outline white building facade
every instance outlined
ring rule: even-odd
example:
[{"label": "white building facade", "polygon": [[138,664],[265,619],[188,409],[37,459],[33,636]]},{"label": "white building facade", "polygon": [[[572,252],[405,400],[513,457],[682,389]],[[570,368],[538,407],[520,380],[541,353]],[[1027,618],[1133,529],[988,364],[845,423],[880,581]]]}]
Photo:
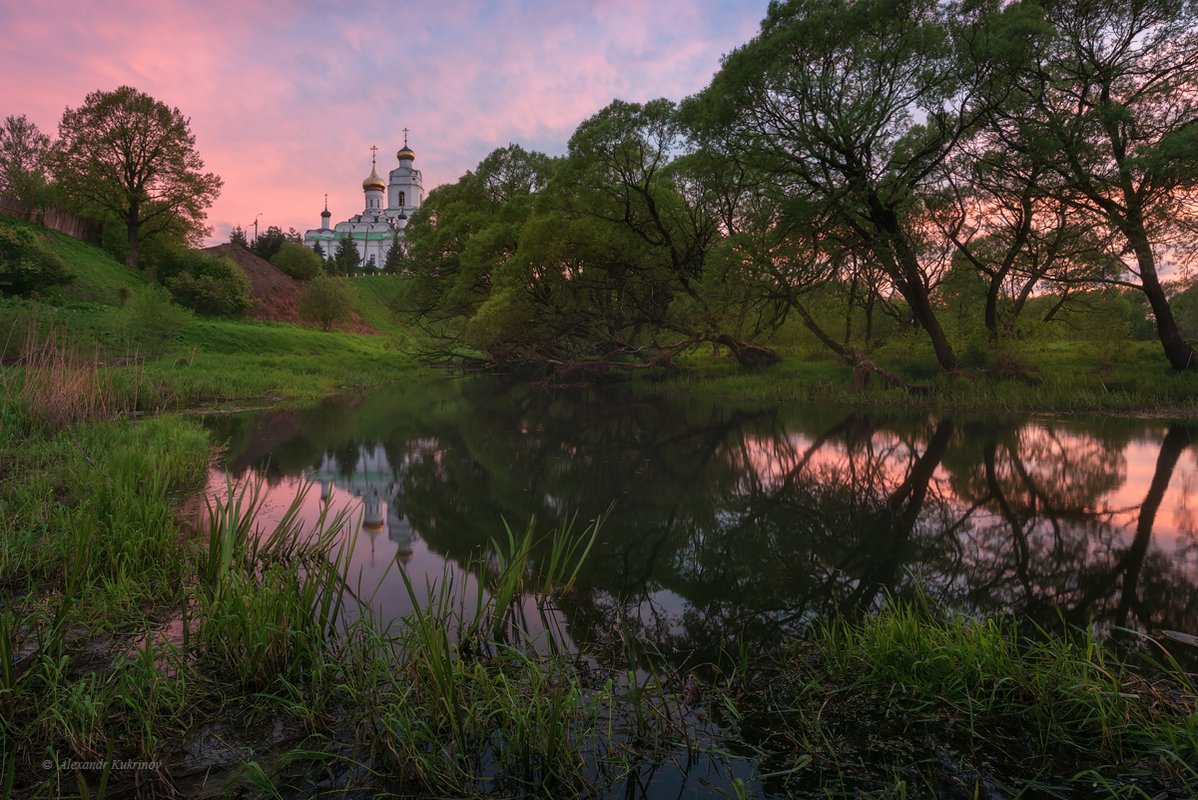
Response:
[{"label": "white building facade", "polygon": [[321,228],[305,231],[304,244],[309,247],[319,244],[325,258],[330,259],[334,256],[340,239],[347,235],[358,251],[363,268],[381,270],[390,249],[397,238],[402,239],[409,217],[423,203],[424,191],[421,172],[413,167],[415,152],[407,145],[406,128],[404,146],[395,154],[399,165],[390,172],[386,184],[377,173],[377,165],[372,155],[372,172],[362,183],[366,203],[362,212],[334,225],[330,224],[331,214],[326,204],[321,216]]}]

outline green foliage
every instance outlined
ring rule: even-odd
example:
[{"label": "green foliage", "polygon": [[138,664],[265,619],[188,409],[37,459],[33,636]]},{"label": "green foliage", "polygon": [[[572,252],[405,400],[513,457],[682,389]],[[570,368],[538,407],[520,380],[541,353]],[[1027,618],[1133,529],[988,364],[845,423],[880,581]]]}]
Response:
[{"label": "green foliage", "polygon": [[361,262],[361,256],[349,233],[345,233],[338,239],[336,248],[332,259],[325,265],[330,274],[349,276],[355,274]]},{"label": "green foliage", "polygon": [[1198,281],[1191,281],[1190,283],[1172,296],[1171,302],[1179,327],[1186,338],[1192,341],[1198,340]]},{"label": "green foliage", "polygon": [[249,308],[251,302],[249,281],[242,269],[228,259],[190,250],[177,250],[168,254],[158,266],[158,280],[169,289],[176,302],[201,314],[216,316],[239,316]]},{"label": "green foliage", "polygon": [[289,228],[285,234],[279,226],[269,226],[266,231],[257,236],[255,240],[248,249],[259,257],[272,262],[275,256],[279,251],[283,244],[288,242],[302,245],[302,236],[293,228]]},{"label": "green foliage", "polygon": [[[758,713],[767,715],[774,735],[794,743],[811,742],[822,765],[816,776],[825,790],[845,789],[848,765],[867,754],[877,776],[898,776],[909,786],[934,785],[934,772],[921,774],[920,758],[903,745],[921,741],[924,730],[937,739],[937,750],[951,749],[961,759],[954,772],[993,775],[1015,790],[1036,791],[1061,782],[1133,782],[1151,795],[1150,787],[1195,787],[1194,759],[1198,756],[1198,739],[1183,721],[1188,714],[1183,699],[1193,689],[1188,677],[1173,664],[1156,685],[1140,680],[1118,656],[1086,630],[1058,633],[1023,631],[998,619],[943,618],[923,602],[893,605],[859,622],[833,621],[817,628],[809,646],[794,645],[784,670],[751,679],[763,691],[740,705],[753,724]],[[870,729],[870,737],[845,737],[837,731]],[[767,697],[788,697],[786,709],[771,708]],[[832,695],[844,699],[829,706]]]},{"label": "green foliage", "polygon": [[322,265],[322,259],[318,254],[296,242],[290,241],[283,241],[279,246],[276,253],[270,260],[272,264],[291,277],[303,281],[308,281],[320,274]]},{"label": "green foliage", "polygon": [[69,283],[73,278],[60,257],[43,243],[40,237],[27,228],[0,224],[0,295],[11,295],[26,296],[50,287]]},{"label": "green foliage", "polygon": [[177,335],[190,320],[186,311],[173,303],[170,292],[161,285],[150,285],[133,292],[121,310],[121,326],[126,336],[137,344],[142,351],[152,351]]},{"label": "green foliage", "polygon": [[221,674],[231,676],[239,686],[250,691],[274,686],[280,679],[294,680],[317,664],[339,620],[344,597],[342,579],[354,538],[346,535],[348,509],[327,517],[328,505],[310,528],[301,522],[300,514],[306,490],[299,493],[275,529],[260,536],[255,527],[262,500],[258,486],[234,487],[230,479],[224,497],[208,501],[208,548],[199,570],[199,617],[196,639],[205,662]]},{"label": "green foliage", "polygon": [[110,92],[91,92],[78,109],[67,108],[59,125],[59,143],[53,162],[54,177],[72,203],[80,209],[111,215],[124,225],[128,245],[127,264],[139,265],[141,241],[159,236],[175,243],[195,243],[207,230],[204,221],[206,211],[220,191],[223,182],[216,174],[203,172],[204,162],[197,152],[188,119],[179,111],[133,88],[124,85]]},{"label": "green foliage", "polygon": [[0,195],[6,195],[19,201],[41,204],[49,197],[48,170],[51,147],[50,139],[23,115],[6,117],[0,128]]},{"label": "green foliage", "polygon": [[303,318],[320,324],[323,330],[329,331],[334,323],[347,318],[352,308],[352,294],[347,284],[342,280],[326,276],[317,276],[307,284],[301,295],[299,305],[299,312]]},{"label": "green foliage", "polygon": [[401,237],[397,234],[393,237],[391,245],[384,260],[382,268],[383,273],[389,275],[398,275],[404,271],[406,260],[404,250],[405,245],[402,242]]},{"label": "green foliage", "polygon": [[240,246],[244,249],[249,250],[250,246],[245,230],[239,225],[232,228],[230,235],[230,243]]}]

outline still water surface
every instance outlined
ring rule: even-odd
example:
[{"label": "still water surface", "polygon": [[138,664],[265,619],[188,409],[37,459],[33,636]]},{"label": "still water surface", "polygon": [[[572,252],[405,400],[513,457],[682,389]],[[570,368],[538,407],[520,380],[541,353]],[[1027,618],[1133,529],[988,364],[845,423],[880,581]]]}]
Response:
[{"label": "still water surface", "polygon": [[[324,498],[362,524],[350,570],[385,617],[411,610],[397,569],[406,570],[418,586],[487,553],[505,520],[516,530],[529,523],[546,532],[576,516],[581,524],[609,512],[576,588],[562,612],[575,641],[601,642],[618,619],[666,652],[693,663],[712,661],[739,639],[766,643],[815,619],[873,609],[888,595],[907,596],[921,586],[932,597],[967,613],[1003,612],[1051,625],[1058,622],[1198,632],[1198,426],[1154,420],[1032,417],[971,417],[726,404],[636,396],[605,390],[558,392],[486,380],[458,380],[402,386],[360,398],[330,400],[312,408],[219,415],[206,420],[218,440],[228,442],[225,467],[236,479],[262,478],[266,487],[265,523],[283,512],[305,481],[314,483],[303,508],[314,520]],[[224,472],[212,474],[213,487],[224,487]]]}]

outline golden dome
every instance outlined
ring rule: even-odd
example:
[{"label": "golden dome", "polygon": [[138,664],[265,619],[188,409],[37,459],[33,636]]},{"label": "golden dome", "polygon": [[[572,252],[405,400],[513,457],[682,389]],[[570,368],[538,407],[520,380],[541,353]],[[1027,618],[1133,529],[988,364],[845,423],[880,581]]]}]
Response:
[{"label": "golden dome", "polygon": [[401,161],[405,160],[414,160],[415,156],[415,152],[405,144],[396,154],[397,159]]},{"label": "golden dome", "polygon": [[370,176],[364,180],[362,185],[364,190],[368,191],[372,190],[385,191],[387,186],[377,174],[376,168],[372,165],[372,171]]}]

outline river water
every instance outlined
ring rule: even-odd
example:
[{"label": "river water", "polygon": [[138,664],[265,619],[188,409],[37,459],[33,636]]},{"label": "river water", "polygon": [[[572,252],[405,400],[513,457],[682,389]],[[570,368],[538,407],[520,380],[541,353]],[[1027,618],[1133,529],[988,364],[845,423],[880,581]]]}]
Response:
[{"label": "river water", "polygon": [[[919,591],[962,613],[1004,613],[1052,627],[1062,620],[1104,631],[1118,627],[1198,633],[1198,426],[1159,420],[1065,417],[972,417],[734,404],[632,395],[616,390],[556,391],[479,379],[419,383],[303,408],[212,416],[206,423],[227,449],[224,467],[236,480],[260,478],[265,485],[264,525],[280,515],[304,483],[312,483],[303,512],[315,520],[324,501],[349,510],[359,529],[350,572],[385,618],[411,610],[399,568],[418,585],[486,555],[506,522],[517,532],[530,523],[546,532],[575,518],[577,529],[604,515],[597,542],[562,613],[575,641],[601,642],[615,622],[690,664],[714,661],[741,642],[769,642],[814,620],[856,614]],[[224,471],[212,474],[213,488],[224,486]]]}]

